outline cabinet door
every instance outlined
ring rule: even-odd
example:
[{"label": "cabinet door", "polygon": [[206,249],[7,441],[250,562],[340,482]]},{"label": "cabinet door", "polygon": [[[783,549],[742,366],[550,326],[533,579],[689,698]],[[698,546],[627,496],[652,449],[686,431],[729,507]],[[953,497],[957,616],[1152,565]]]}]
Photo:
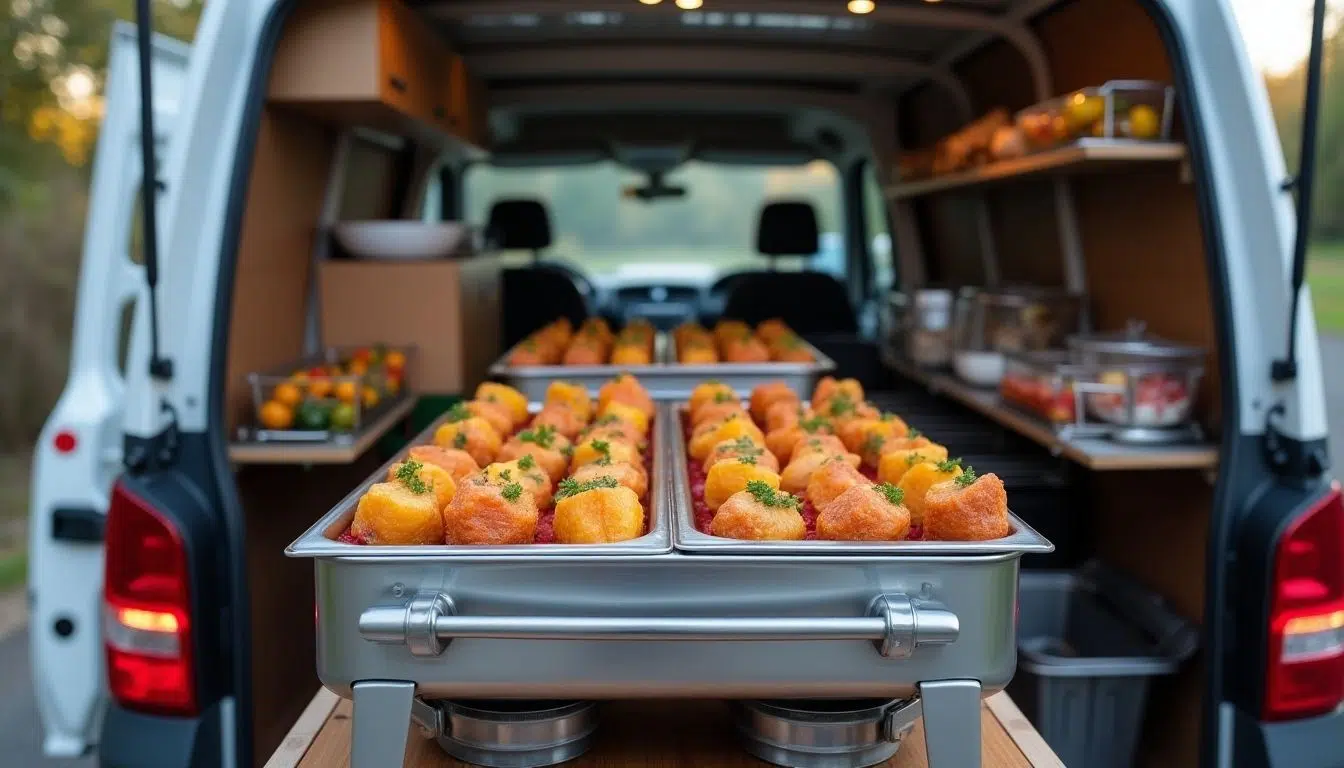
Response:
[{"label": "cabinet door", "polygon": [[380,0],[378,40],[379,50],[379,84],[381,101],[416,119],[433,122],[436,104],[442,108],[438,98],[441,64],[434,60],[432,32],[410,9],[396,0]]},{"label": "cabinet door", "polygon": [[469,75],[462,57],[453,55],[449,69],[448,83],[449,115],[447,130],[467,141],[478,146],[483,146],[487,138],[487,113],[483,98],[483,89],[480,83]]}]

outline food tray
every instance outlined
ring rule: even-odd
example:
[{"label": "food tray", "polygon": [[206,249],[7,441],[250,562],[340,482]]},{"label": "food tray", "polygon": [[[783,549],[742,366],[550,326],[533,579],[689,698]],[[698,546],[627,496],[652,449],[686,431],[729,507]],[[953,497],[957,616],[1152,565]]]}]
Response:
[{"label": "food tray", "polygon": [[770,382],[783,382],[798,392],[810,392],[820,378],[836,369],[836,363],[810,343],[801,341],[815,359],[810,363],[765,362],[761,363],[737,363],[677,364],[675,340],[669,336],[666,343],[664,372],[658,375],[664,381],[648,383],[652,392],[655,384],[667,395],[654,395],[663,399],[687,399],[696,386],[708,380],[715,380],[732,387],[740,396],[747,397],[756,386]]},{"label": "food tray", "polygon": [[531,401],[543,402],[548,385],[555,381],[565,381],[583,385],[595,396],[602,385],[621,373],[633,374],[655,399],[676,396],[660,394],[660,382],[667,374],[667,367],[660,362],[663,358],[662,349],[671,341],[664,332],[655,332],[654,364],[645,365],[614,365],[610,364],[577,366],[569,365],[512,366],[508,364],[508,351],[489,368],[490,376],[519,390]]},{"label": "food tray", "polygon": [[[1008,537],[987,541],[934,541],[862,542],[819,540],[789,541],[747,541],[716,536],[702,532],[696,527],[694,505],[691,497],[688,460],[683,428],[668,429],[672,469],[675,545],[678,550],[706,554],[749,554],[772,553],[794,555],[841,555],[864,554],[903,555],[917,554],[932,555],[961,555],[1006,553],[1019,554],[1052,552],[1055,546],[1010,511],[1009,517],[1013,530]],[[676,405],[674,415],[662,420],[680,428],[685,407]]]},{"label": "food tray", "polygon": [[670,532],[670,513],[667,495],[669,462],[666,452],[665,425],[662,418],[655,419],[649,448],[654,452],[653,470],[650,474],[647,516],[648,530],[644,536],[627,541],[608,544],[580,545],[545,543],[518,545],[445,545],[383,546],[342,542],[339,537],[350,527],[360,497],[374,484],[385,481],[390,468],[405,459],[412,447],[432,442],[433,434],[449,418],[445,413],[306,531],[286,549],[286,555],[293,557],[332,558],[390,558],[400,560],[420,560],[449,561],[459,558],[505,558],[517,556],[531,559],[581,555],[603,556],[614,555],[647,555],[667,552],[671,549]]}]

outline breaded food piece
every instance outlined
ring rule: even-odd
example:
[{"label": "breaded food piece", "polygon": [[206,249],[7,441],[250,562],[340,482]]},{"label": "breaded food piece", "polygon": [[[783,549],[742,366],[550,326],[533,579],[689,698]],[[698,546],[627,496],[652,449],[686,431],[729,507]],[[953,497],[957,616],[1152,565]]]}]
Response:
[{"label": "breaded food piece", "polygon": [[905,421],[895,414],[885,413],[876,418],[866,416],[849,420],[838,429],[838,433],[850,452],[862,453],[864,445],[872,435],[879,435],[885,439],[903,438],[908,434],[909,428]]},{"label": "breaded food piece", "polygon": [[714,401],[703,404],[690,414],[690,422],[694,427],[705,423],[722,421],[729,416],[735,414],[747,415],[747,411],[735,396],[730,399],[722,402]]},{"label": "breaded food piece", "polygon": [[642,457],[636,447],[628,443],[603,440],[590,438],[575,444],[572,454],[570,467],[572,472],[587,464],[598,463],[612,463],[621,462],[635,464],[642,464]]},{"label": "breaded food piece", "polygon": [[755,337],[750,335],[742,337],[730,338],[722,342],[722,356],[725,361],[731,363],[757,363],[768,362],[770,358],[769,350],[762,341]]},{"label": "breaded food piece", "polygon": [[466,408],[472,415],[483,419],[489,423],[501,437],[511,435],[514,429],[514,422],[508,409],[501,404],[480,400],[472,400],[465,403]]},{"label": "breaded food piece", "polygon": [[565,406],[576,414],[584,424],[592,418],[592,402],[588,391],[584,385],[572,382],[558,381],[553,381],[547,388],[543,403],[545,406],[558,405]]},{"label": "breaded food piece", "polygon": [[558,482],[565,474],[570,460],[566,454],[571,442],[549,425],[541,425],[522,430],[503,445],[497,456],[498,461],[511,461],[530,454],[533,458],[553,482]]},{"label": "breaded food piece", "polygon": [[820,465],[813,473],[806,487],[805,494],[815,509],[820,510],[854,486],[859,485],[871,485],[871,481],[848,462],[833,457]]},{"label": "breaded food piece", "polygon": [[759,443],[764,444],[764,436],[745,413],[731,415],[722,421],[705,423],[693,431],[688,447],[688,452],[691,457],[699,461],[703,461],[715,445],[724,441],[746,436]]},{"label": "breaded food piece", "polygon": [[771,540],[790,541],[803,540],[806,536],[806,525],[799,511],[800,501],[797,497],[776,490],[764,483],[750,483],[747,489],[733,495],[719,507],[710,524],[710,533],[715,536],[743,540]]},{"label": "breaded food piece", "polygon": [[802,403],[797,393],[785,383],[781,381],[764,383],[754,388],[750,396],[750,413],[759,424],[765,422],[769,408],[776,403],[787,402],[797,405]]},{"label": "breaded food piece", "polygon": [[846,396],[850,401],[856,403],[863,402],[866,397],[861,384],[855,379],[850,378],[838,380],[831,376],[826,376],[819,381],[814,389],[811,403],[815,411],[821,412],[821,405],[840,395]]},{"label": "breaded food piece", "polygon": [[351,528],[351,533],[368,544],[377,545],[427,545],[442,543],[443,521],[435,495],[429,487],[421,482],[413,488],[399,481],[373,484],[359,500]]},{"label": "breaded food piece", "polygon": [[718,462],[750,457],[759,465],[777,473],[779,469],[779,465],[775,455],[748,436],[743,436],[735,439],[722,441],[713,447],[703,463],[703,468],[707,472]]},{"label": "breaded food piece", "polygon": [[648,475],[642,466],[625,462],[613,462],[606,465],[595,463],[585,465],[576,470],[570,477],[578,483],[587,483],[604,476],[614,478],[619,485],[626,487],[635,492],[638,498],[643,499],[648,491]]},{"label": "breaded food piece", "polygon": [[809,453],[822,453],[841,456],[854,467],[859,466],[859,460],[857,455],[848,452],[839,438],[833,435],[821,434],[819,435],[809,435],[797,443],[789,457],[789,463]]},{"label": "breaded food piece", "polygon": [[600,344],[582,337],[576,337],[570,344],[562,357],[561,364],[567,366],[589,366],[605,364],[607,359],[607,349]]},{"label": "breaded food piece", "polygon": [[813,436],[834,434],[834,424],[827,419],[816,417],[809,417],[800,421],[792,427],[784,427],[771,431],[766,437],[765,444],[776,456],[782,464],[786,464],[791,458],[794,450],[800,441]]},{"label": "breaded food piece", "polygon": [[504,406],[509,411],[514,427],[526,423],[529,417],[528,398],[515,388],[496,382],[482,382],[475,391],[475,399]]},{"label": "breaded food piece", "polygon": [[603,423],[601,418],[580,435],[578,442],[583,442],[593,440],[605,440],[611,442],[619,442],[628,444],[642,454],[647,450],[648,440],[627,426],[617,422]]},{"label": "breaded food piece", "polygon": [[652,361],[652,352],[641,344],[623,343],[614,347],[611,357],[611,365],[649,365]]},{"label": "breaded food piece", "polygon": [[456,482],[449,470],[432,463],[422,462],[410,457],[407,461],[397,463],[389,468],[387,482],[397,482],[409,473],[414,474],[422,482],[430,488],[434,495],[440,510],[450,502],[455,492]]},{"label": "breaded food piece", "polygon": [[937,463],[947,460],[949,451],[943,446],[931,443],[918,447],[889,450],[881,455],[878,470],[879,481],[894,484],[898,484],[909,469],[920,463]]},{"label": "breaded food piece", "polygon": [[710,341],[692,340],[684,343],[679,343],[677,347],[679,362],[686,365],[693,365],[716,364],[720,359],[717,351]]},{"label": "breaded food piece", "polygon": [[798,363],[807,363],[815,361],[815,356],[811,350],[800,337],[791,333],[786,336],[779,338],[768,344],[771,358],[775,362]]},{"label": "breaded food piece", "polygon": [[532,494],[539,510],[549,508],[553,501],[553,485],[549,477],[529,455],[512,461],[494,463],[486,467],[484,471],[490,482],[500,485],[516,482],[522,485],[525,492]]},{"label": "breaded food piece", "polygon": [[585,319],[576,332],[576,335],[584,336],[598,340],[605,344],[610,345],[614,340],[614,335],[609,326],[606,320],[600,317],[590,317]]},{"label": "breaded food piece", "polygon": [[777,473],[757,464],[754,457],[745,456],[734,460],[718,462],[707,472],[704,493],[704,501],[711,510],[716,510],[731,496],[746,489],[749,482],[763,482],[774,490],[779,487],[780,478]]},{"label": "breaded food piece", "polygon": [[721,319],[716,324],[713,331],[714,338],[721,344],[728,339],[752,335],[752,328],[746,323],[742,321],[733,319]]},{"label": "breaded food piece", "polygon": [[860,432],[862,440],[856,452],[862,457],[864,464],[875,469],[880,465],[881,457],[887,450],[887,443],[896,443],[904,446],[908,429],[904,422],[864,419],[866,425]]},{"label": "breaded food piece", "polygon": [[611,402],[618,402],[638,409],[644,413],[647,419],[652,419],[656,411],[654,402],[647,391],[634,376],[627,374],[620,374],[600,387],[598,396],[599,412]]},{"label": "breaded food piece", "polygon": [[728,385],[721,382],[711,380],[700,383],[693,388],[688,403],[688,411],[693,414],[701,406],[710,402],[724,402],[741,401],[735,391]]},{"label": "breaded food piece", "polygon": [[880,420],[881,412],[869,403],[861,400],[854,400],[846,392],[839,392],[832,397],[815,406],[816,413],[831,420],[836,423],[838,427],[854,420]]},{"label": "breaded food piece", "polygon": [[778,400],[767,408],[766,415],[762,423],[767,433],[780,429],[798,425],[801,420],[810,416],[810,408],[804,408],[801,403],[796,404]]},{"label": "breaded food piece", "polygon": [[759,323],[756,327],[755,332],[756,336],[768,343],[793,333],[789,326],[781,318],[770,318]]},{"label": "breaded food piece", "polygon": [[912,525],[910,512],[902,503],[902,490],[889,484],[853,486],[819,510],[816,526],[818,538],[830,540],[855,541],[897,541],[906,538]]},{"label": "breaded food piece", "polygon": [[446,543],[457,545],[498,545],[534,543],[539,512],[533,495],[524,491],[522,484],[515,482],[494,485],[483,472],[465,479],[458,487],[453,499],[443,512],[443,530]]},{"label": "breaded food piece", "polygon": [[585,429],[589,420],[572,406],[559,403],[545,405],[533,419],[530,425],[531,429],[547,426],[553,429],[560,435],[572,441]]},{"label": "breaded food piece", "polygon": [[781,473],[780,488],[792,494],[800,495],[805,493],[814,472],[829,460],[834,459],[849,462],[846,458],[847,454],[820,452],[808,452],[789,462]]},{"label": "breaded food piece", "polygon": [[932,486],[953,479],[963,473],[959,458],[935,463],[920,463],[908,468],[897,485],[905,494],[905,504],[910,511],[914,524],[922,524],[925,508],[925,498],[928,491]]},{"label": "breaded food piece", "polygon": [[437,429],[434,436],[434,443],[440,447],[462,450],[470,454],[477,464],[483,466],[492,462],[502,445],[502,438],[492,425],[481,417],[472,415],[465,403],[458,403],[448,412],[448,421]]},{"label": "breaded food piece", "polygon": [[562,482],[557,498],[554,527],[557,542],[567,544],[588,544],[611,543],[630,540],[643,535],[645,526],[645,512],[637,494],[631,489],[621,485],[612,476],[604,476],[582,483],[570,479]]},{"label": "breaded food piece", "polygon": [[540,366],[553,364],[553,360],[546,354],[535,339],[525,339],[517,344],[510,352],[507,359],[507,365],[515,367]]},{"label": "breaded food piece", "polygon": [[934,486],[926,494],[923,524],[925,537],[930,539],[964,541],[992,540],[1008,536],[1011,532],[1006,491],[1000,478],[992,473],[977,477],[969,466],[961,476]]},{"label": "breaded food piece", "polygon": [[641,408],[621,402],[613,401],[607,403],[600,408],[596,422],[604,423],[618,422],[641,436],[648,436],[651,419]]},{"label": "breaded food piece", "polygon": [[447,470],[456,482],[469,475],[479,471],[480,466],[471,455],[464,451],[456,449],[446,448],[436,445],[422,445],[412,447],[408,453],[409,458],[414,459],[426,464],[434,464]]}]

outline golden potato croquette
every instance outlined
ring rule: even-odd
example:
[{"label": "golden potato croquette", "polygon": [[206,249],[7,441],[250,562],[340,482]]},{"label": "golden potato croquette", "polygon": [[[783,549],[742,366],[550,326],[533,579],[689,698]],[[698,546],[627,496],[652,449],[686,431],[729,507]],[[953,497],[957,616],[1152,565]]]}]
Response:
[{"label": "golden potato croquette", "polygon": [[717,462],[747,457],[753,458],[757,464],[777,473],[779,469],[778,461],[774,455],[748,436],[744,436],[735,439],[722,441],[713,447],[703,463],[703,468],[707,473]]},{"label": "golden potato croquette", "polygon": [[460,545],[484,545],[529,544],[534,542],[539,514],[534,495],[525,492],[521,483],[512,482],[499,485],[491,483],[484,473],[478,473],[460,482],[452,501],[443,511],[443,530],[446,543]]},{"label": "golden potato croquette", "polygon": [[703,461],[708,455],[713,446],[725,440],[734,439],[745,436],[764,444],[764,436],[747,415],[743,414],[734,414],[719,422],[709,422],[698,427],[693,432],[688,447],[689,454],[698,461]]},{"label": "golden potato croquette", "polygon": [[558,403],[545,405],[531,422],[530,427],[534,429],[542,427],[549,427],[562,436],[572,441],[587,427],[588,419],[584,417],[572,406]]},{"label": "golden potato croquette", "polygon": [[625,462],[613,462],[605,465],[595,463],[585,465],[579,468],[571,475],[571,479],[581,484],[590,482],[602,477],[613,477],[618,484],[633,490],[638,498],[644,498],[648,491],[648,474],[642,466]]},{"label": "golden potato croquette", "polygon": [[796,392],[785,383],[777,381],[763,384],[756,387],[751,393],[749,401],[751,414],[757,422],[765,422],[770,407],[778,403],[791,403],[795,405],[801,404],[801,400]]},{"label": "golden potato croquette", "polygon": [[769,350],[757,337],[749,336],[730,338],[722,343],[722,356],[725,361],[731,363],[757,363],[768,362],[770,358]]},{"label": "golden potato croquette", "polygon": [[910,512],[902,503],[902,493],[899,488],[886,484],[878,485],[865,484],[853,486],[819,510],[816,525],[818,538],[830,540],[861,541],[895,541],[903,539],[908,535],[911,524]]},{"label": "golden potato croquette", "polygon": [[882,454],[878,470],[879,481],[898,484],[910,468],[921,463],[936,463],[947,460],[948,454],[946,447],[935,444],[930,444],[919,447],[889,450]]},{"label": "golden potato croquette", "polygon": [[522,485],[525,492],[532,494],[539,509],[545,509],[551,506],[553,498],[553,486],[549,477],[529,455],[516,460],[504,462],[497,462],[486,467],[484,471],[490,482],[501,486],[511,482],[516,482]]},{"label": "golden potato croquette", "polygon": [[373,484],[359,500],[351,527],[351,534],[370,545],[425,545],[442,543],[443,525],[441,510],[431,489],[417,478],[410,486],[401,481]]},{"label": "golden potato croquette", "polygon": [[843,461],[848,461],[847,457],[853,454],[843,454],[831,452],[806,452],[788,463],[781,472],[780,488],[792,494],[800,495],[805,493],[814,472],[827,461],[834,458]]},{"label": "golden potato croquette", "polygon": [[475,391],[475,399],[487,402],[497,403],[505,407],[509,412],[514,426],[523,424],[527,421],[529,414],[527,397],[518,390],[506,385],[494,382],[482,382]]},{"label": "golden potato croquette", "polygon": [[815,509],[820,510],[832,501],[854,486],[872,484],[867,478],[848,462],[833,457],[820,465],[813,473],[806,487],[805,495]]},{"label": "golden potato croquette", "polygon": [[637,495],[630,489],[616,483],[613,477],[603,477],[583,484],[566,480],[561,486],[560,497],[556,504],[554,527],[557,542],[565,544],[590,544],[626,541],[644,535],[645,513]]},{"label": "golden potato croquette", "polygon": [[708,422],[716,422],[721,421],[734,414],[748,414],[741,402],[734,398],[723,402],[713,401],[704,404],[690,414],[690,422],[694,427]]},{"label": "golden potato croquette", "polygon": [[711,510],[716,510],[731,496],[746,489],[749,482],[761,482],[773,489],[778,489],[780,480],[779,475],[767,468],[756,463],[754,457],[745,456],[734,460],[718,462],[707,472],[704,493],[704,501]]},{"label": "golden potato croquette", "polygon": [[642,463],[642,458],[637,448],[630,443],[589,438],[575,444],[573,449],[570,466],[572,471],[591,463],[606,462],[612,463],[621,462],[635,464]]},{"label": "golden potato croquette", "polygon": [[792,333],[788,325],[781,318],[770,318],[758,324],[755,331],[756,335],[764,341],[771,342]]},{"label": "golden potato croquette", "polygon": [[866,398],[861,384],[855,379],[848,379],[838,380],[831,376],[826,376],[821,379],[814,389],[811,403],[815,411],[821,412],[821,406],[837,396],[844,396],[854,403],[860,403]]},{"label": "golden potato croquette", "polygon": [[504,444],[498,454],[497,460],[502,462],[519,459],[526,455],[530,455],[553,482],[558,482],[565,474],[568,468],[569,460],[565,453],[571,442],[551,427],[543,425],[521,431]]},{"label": "golden potato croquette", "polygon": [[772,489],[767,485],[753,483],[748,489],[733,495],[718,508],[710,523],[710,533],[715,536],[743,540],[803,540],[806,536],[806,525],[798,509],[800,502],[796,497]]},{"label": "golden potato croquette", "polygon": [[798,425],[802,419],[809,415],[802,405],[783,401],[778,401],[771,404],[767,410],[763,424],[767,433],[780,429]]},{"label": "golden potato croquette", "polygon": [[433,463],[422,462],[412,458],[407,461],[398,463],[389,468],[387,482],[396,482],[408,472],[413,472],[422,482],[428,486],[434,494],[436,502],[441,510],[449,502],[454,494],[456,482],[450,471]]},{"label": "golden potato croquette", "polygon": [[457,403],[449,412],[447,421],[436,430],[433,443],[444,448],[451,448],[466,451],[481,466],[491,463],[502,445],[501,436],[489,422],[478,416],[473,416],[465,403]]},{"label": "golden potato croquette", "polygon": [[514,427],[513,419],[508,409],[501,404],[480,400],[472,400],[465,404],[467,409],[471,414],[488,422],[501,438],[512,434]]},{"label": "golden potato croquette", "polygon": [[641,345],[631,344],[619,344],[613,350],[610,361],[612,365],[623,365],[627,366],[642,365],[649,365],[652,361],[652,354],[650,350]]},{"label": "golden potato croquette", "polygon": [[925,537],[929,539],[967,541],[1003,538],[1011,533],[1011,524],[1008,517],[1007,496],[1002,480],[992,473],[977,478],[968,467],[964,474],[952,480],[942,482],[930,488],[924,499],[925,507],[923,523]]},{"label": "golden potato croquette", "polygon": [[612,401],[602,406],[598,414],[597,422],[602,423],[616,422],[626,426],[641,436],[647,436],[651,418],[639,408],[622,402]]},{"label": "golden potato croquette", "polygon": [[616,402],[636,408],[643,412],[648,419],[652,419],[655,413],[655,405],[647,390],[641,385],[635,377],[628,374],[621,374],[601,385],[599,392],[599,408],[605,408],[609,403]]},{"label": "golden potato croquette", "polygon": [[928,491],[933,485],[953,479],[963,472],[959,460],[948,460],[937,463],[920,463],[908,468],[897,485],[905,494],[905,505],[910,510],[913,522],[917,524],[922,524],[925,507],[925,497]]},{"label": "golden potato croquette", "polygon": [[808,436],[798,442],[789,457],[790,462],[804,455],[811,453],[825,453],[829,455],[840,455],[853,466],[857,467],[859,463],[857,455],[848,452],[839,438],[833,435],[820,434]]},{"label": "golden potato croquette", "polygon": [[724,402],[741,401],[735,392],[729,385],[716,381],[706,381],[695,386],[692,391],[688,403],[688,409],[692,414],[701,406],[710,402]]},{"label": "golden potato croquette", "polygon": [[436,445],[419,445],[411,448],[408,453],[409,457],[427,464],[434,464],[448,470],[456,483],[465,477],[478,471],[481,467],[472,456],[466,452],[458,449],[446,448]]},{"label": "golden potato croquette", "polygon": [[584,385],[572,382],[558,381],[553,381],[547,388],[544,400],[544,406],[560,405],[566,407],[576,414],[584,424],[592,417],[592,402],[588,391]]}]

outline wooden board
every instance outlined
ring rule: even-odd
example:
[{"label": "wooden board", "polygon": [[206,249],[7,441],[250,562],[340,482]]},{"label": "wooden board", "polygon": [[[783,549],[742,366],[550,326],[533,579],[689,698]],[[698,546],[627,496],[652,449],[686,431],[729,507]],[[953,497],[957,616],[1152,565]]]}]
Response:
[{"label": "wooden board", "polygon": [[[746,767],[767,765],[740,750],[725,703],[717,701],[638,701],[605,704],[597,744],[589,753],[566,765],[582,768],[609,766],[657,768]],[[319,692],[265,768],[333,768],[349,765],[352,704],[325,690]],[[1062,764],[1005,692],[986,699],[981,714],[983,768],[1061,768]],[[404,767],[409,768],[469,768],[448,756],[433,742],[423,738],[416,727],[411,727]],[[921,721],[893,759],[881,764],[887,768],[928,768]],[[314,724],[321,716],[327,719],[319,730]]]},{"label": "wooden board", "polygon": [[418,398],[411,394],[391,408],[361,432],[357,438],[349,444],[319,443],[230,443],[229,448],[229,460],[237,464],[290,464],[294,465],[345,464],[351,463],[361,456],[380,439],[398,424],[415,408]]}]

